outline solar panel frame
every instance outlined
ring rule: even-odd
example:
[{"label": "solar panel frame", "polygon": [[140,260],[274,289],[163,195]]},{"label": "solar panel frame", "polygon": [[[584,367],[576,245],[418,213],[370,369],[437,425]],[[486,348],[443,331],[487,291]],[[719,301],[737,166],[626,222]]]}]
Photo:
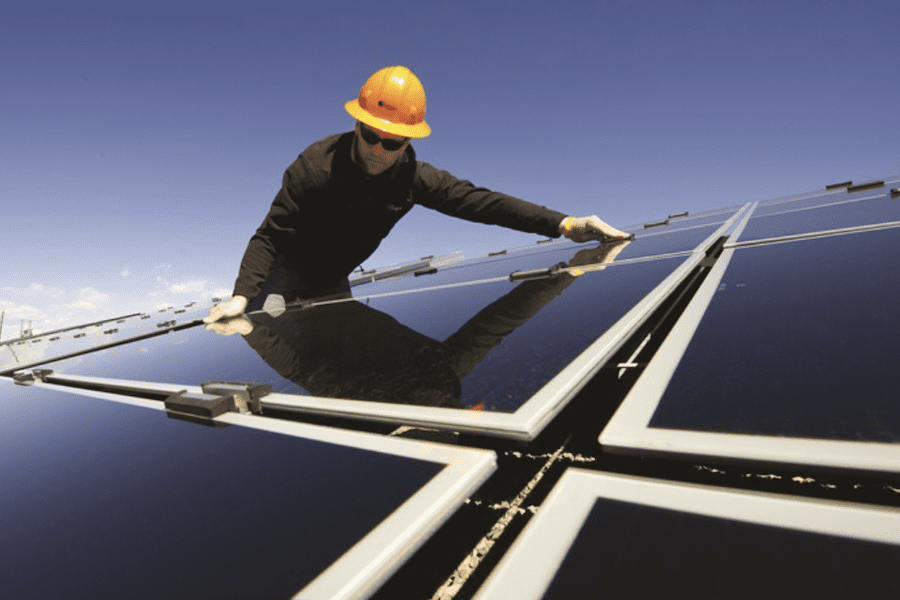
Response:
[{"label": "solar panel frame", "polygon": [[[678,366],[702,321],[704,315],[735,253],[741,248],[727,247],[643,373],[599,436],[599,442],[606,450],[615,453],[694,458],[716,458],[731,462],[755,461],[765,463],[813,466],[828,469],[890,473],[900,472],[900,444],[787,437],[668,429],[648,426]],[[834,235],[849,235],[869,231],[864,228],[840,232]],[[802,243],[804,241],[791,238],[770,243]]]},{"label": "solar panel frame", "polygon": [[[239,413],[226,413],[213,420],[219,423],[244,427],[290,436],[445,465],[437,475],[294,596],[305,600],[320,599],[346,599],[367,597],[389,578],[464,501],[475,490],[496,470],[496,456],[493,451],[445,445],[324,427]],[[162,403],[118,394],[73,388],[37,381],[35,387],[88,397],[92,399],[126,404],[152,410],[164,410]],[[0,377],[0,389],[7,386],[21,390],[20,396],[29,391],[12,383],[8,378]]]},{"label": "solar panel frame", "polygon": [[842,538],[900,546],[900,514],[893,510],[829,501],[797,498],[766,493],[730,490],[694,484],[666,482],[633,476],[611,474],[568,468],[527,526],[475,596],[475,600],[489,600],[509,597],[509,591],[515,589],[517,598],[524,600],[542,598],[565,560],[585,521],[599,498],[734,521],[826,535]]}]

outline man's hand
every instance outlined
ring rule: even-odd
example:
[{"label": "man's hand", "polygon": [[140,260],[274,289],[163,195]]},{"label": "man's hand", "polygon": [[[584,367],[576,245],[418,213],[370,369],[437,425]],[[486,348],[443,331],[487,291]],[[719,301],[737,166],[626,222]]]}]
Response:
[{"label": "man's hand", "polygon": [[615,240],[628,239],[632,236],[609,225],[600,219],[595,215],[584,217],[567,217],[560,223],[559,230],[566,238],[576,242],[584,242],[592,240],[608,241]]},{"label": "man's hand", "polygon": [[248,298],[237,295],[227,302],[214,306],[203,320],[203,322],[208,324],[213,323],[222,319],[226,319],[236,317],[243,314],[249,302]]},{"label": "man's hand", "polygon": [[216,322],[206,325],[206,329],[223,336],[229,336],[237,333],[245,336],[253,332],[254,326],[250,319],[245,316],[235,317]]}]

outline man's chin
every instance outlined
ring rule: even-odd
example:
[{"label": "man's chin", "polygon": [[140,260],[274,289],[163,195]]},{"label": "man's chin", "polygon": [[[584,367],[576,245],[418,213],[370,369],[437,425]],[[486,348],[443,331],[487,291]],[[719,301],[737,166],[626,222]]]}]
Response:
[{"label": "man's chin", "polygon": [[385,166],[380,164],[374,165],[366,164],[364,168],[366,174],[371,176],[378,175],[382,173],[386,170]]}]

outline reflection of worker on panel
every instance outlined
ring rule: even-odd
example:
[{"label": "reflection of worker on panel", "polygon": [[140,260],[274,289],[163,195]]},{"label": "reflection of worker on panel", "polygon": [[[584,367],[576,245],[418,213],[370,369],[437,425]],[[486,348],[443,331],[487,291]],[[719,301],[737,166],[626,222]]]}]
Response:
[{"label": "reflection of worker on panel", "polygon": [[461,382],[505,336],[527,321],[569,286],[583,269],[597,268],[612,261],[628,241],[581,251],[555,276],[523,282],[479,312],[445,341],[440,342],[406,327],[390,316],[354,300],[322,304],[305,309],[287,311],[275,318],[264,313],[215,324],[214,331],[223,334],[242,333],[247,341],[274,370],[316,396],[431,406],[461,408]]},{"label": "reflection of worker on panel", "polygon": [[204,320],[208,324],[258,308],[268,293],[283,295],[288,302],[298,297],[311,298],[347,287],[346,276],[373,253],[395,224],[417,204],[460,218],[552,237],[564,236],[574,241],[627,239],[628,235],[593,216],[575,217],[501,193],[487,190],[416,159],[410,140],[429,136],[431,129],[424,119],[426,107],[424,88],[416,76],[403,66],[381,68],[362,87],[358,97],[344,104],[347,112],[357,120],[353,131],[324,138],[306,149],[285,172],[282,185],[265,219],[250,240],[241,263],[231,300],[215,306]]}]

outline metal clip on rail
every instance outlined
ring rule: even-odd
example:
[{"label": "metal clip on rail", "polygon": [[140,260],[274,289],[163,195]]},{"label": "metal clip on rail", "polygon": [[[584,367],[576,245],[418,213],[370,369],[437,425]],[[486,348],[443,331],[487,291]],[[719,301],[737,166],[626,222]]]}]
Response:
[{"label": "metal clip on rail", "polygon": [[261,414],[260,398],[272,391],[272,386],[263,384],[235,382],[219,382],[213,381],[202,384],[202,393],[190,392],[183,390],[168,397],[164,402],[167,416],[197,423],[217,426],[215,419],[227,412],[252,413]]},{"label": "metal clip on rail", "polygon": [[227,396],[190,392],[183,390],[168,397],[164,402],[167,417],[203,424],[215,426],[214,419],[227,412],[235,412],[236,404],[233,396]]},{"label": "metal clip on rail", "polygon": [[239,412],[246,413],[261,414],[262,408],[260,399],[264,396],[272,392],[272,386],[267,384],[236,382],[213,381],[202,384],[203,392],[207,394],[233,395]]},{"label": "metal clip on rail", "polygon": [[553,277],[559,274],[561,268],[565,267],[567,263],[558,263],[560,264],[545,268],[516,271],[510,274],[508,278],[512,281],[524,281],[536,279],[540,279]]},{"label": "metal clip on rail", "polygon": [[34,369],[30,371],[21,371],[13,374],[13,379],[16,384],[24,386],[31,386],[37,381],[43,382],[47,376],[53,373],[53,369]]}]

